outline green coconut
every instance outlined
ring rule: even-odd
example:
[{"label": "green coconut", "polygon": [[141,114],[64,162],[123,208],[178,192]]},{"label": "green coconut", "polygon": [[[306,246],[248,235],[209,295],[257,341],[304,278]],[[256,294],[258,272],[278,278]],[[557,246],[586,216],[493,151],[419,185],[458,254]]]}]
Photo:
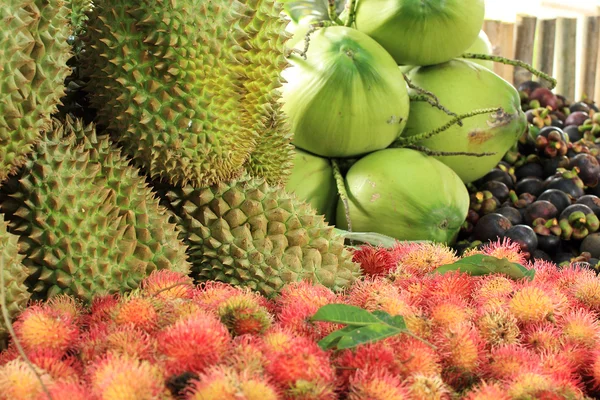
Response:
[{"label": "green coconut", "polygon": [[[445,107],[459,115],[483,108],[502,108],[501,112],[480,115],[464,119],[462,126],[456,125],[437,135],[416,143],[435,151],[481,153],[495,153],[484,157],[465,156],[437,156],[436,158],[451,167],[466,184],[482,177],[496,165],[526,129],[527,121],[524,113],[521,108],[519,94],[511,84],[486,68],[466,60],[455,60],[438,65],[411,69],[407,75],[415,85],[434,93]],[[448,122],[453,118],[442,111],[423,102],[414,102],[411,106],[411,113],[402,137],[407,137],[436,129]]]},{"label": "green coconut", "polygon": [[287,192],[295,194],[299,199],[309,203],[320,214],[325,215],[326,219],[330,224],[334,223],[335,212],[337,201],[337,189],[332,167],[331,163],[328,159],[316,156],[296,148],[295,153],[293,170],[286,184],[285,188]]},{"label": "green coconut", "polygon": [[[454,242],[466,218],[469,206],[469,194],[461,179],[450,168],[433,158],[411,149],[395,148],[374,152],[358,160],[348,171],[345,180],[349,203],[349,214],[353,230],[359,232],[375,232],[390,236],[399,240],[429,240],[442,243],[450,243]],[[337,226],[343,229],[348,227],[343,204],[340,199],[337,208]]]},{"label": "green coconut", "polygon": [[[493,46],[485,32],[481,30],[477,38],[470,48],[465,51],[465,53],[470,53],[492,55],[493,53]],[[494,62],[489,60],[472,60],[470,61],[483,66],[493,71]]]},{"label": "green coconut", "polygon": [[284,71],[282,75],[285,81],[282,90],[283,111],[288,115],[294,137],[293,144],[302,149],[323,157],[353,157],[388,147],[401,133],[406,123],[409,111],[408,91],[402,73],[393,59],[377,42],[357,30],[340,26],[318,29],[310,37],[310,45],[305,58],[295,53],[288,58],[292,66]]}]

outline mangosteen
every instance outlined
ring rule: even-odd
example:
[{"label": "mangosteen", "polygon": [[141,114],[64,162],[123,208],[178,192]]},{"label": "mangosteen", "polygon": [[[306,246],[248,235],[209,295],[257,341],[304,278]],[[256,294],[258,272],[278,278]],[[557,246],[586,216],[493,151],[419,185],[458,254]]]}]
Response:
[{"label": "mangosteen", "polygon": [[577,168],[577,174],[582,181],[587,186],[593,187],[597,185],[600,179],[600,164],[596,158],[592,155],[585,153],[581,153],[571,158],[569,167],[570,169]]},{"label": "mangosteen", "polygon": [[533,252],[538,246],[538,240],[536,234],[530,226],[520,224],[511,227],[505,232],[504,237],[511,239],[514,242],[518,243],[522,251],[529,253]]},{"label": "mangosteen", "polygon": [[551,262],[553,261],[550,255],[544,251],[538,248],[531,253],[531,259],[536,259]]},{"label": "mangosteen", "polygon": [[579,240],[583,239],[589,234],[597,231],[600,227],[600,221],[593,211],[587,206],[583,204],[573,204],[562,211],[559,217],[559,225],[562,231],[561,236],[563,239],[568,240],[572,239]]},{"label": "mangosteen", "polygon": [[532,203],[526,207],[524,215],[524,222],[530,226],[533,222],[533,221],[539,218],[546,220],[550,220],[554,218],[559,214],[557,208],[551,202],[544,200],[537,200]]},{"label": "mangosteen", "polygon": [[528,193],[536,197],[540,195],[544,190],[544,182],[542,179],[535,177],[529,177],[518,181],[515,187],[516,194]]},{"label": "mangosteen", "polygon": [[572,259],[574,258],[573,254],[566,252],[558,252],[553,258],[554,262],[558,265],[566,265],[570,264]]},{"label": "mangosteen", "polygon": [[557,170],[557,173],[553,176],[546,179],[546,189],[556,189],[560,190],[564,192],[573,198],[577,199],[585,194],[583,181],[578,177],[576,171],[561,171]]},{"label": "mangosteen", "polygon": [[509,189],[513,189],[515,182],[509,173],[499,168],[494,168],[482,178],[480,181],[482,184],[491,181],[498,181],[504,183]]},{"label": "mangosteen", "polygon": [[510,189],[502,182],[493,180],[484,183],[481,187],[481,190],[491,192],[493,196],[497,199],[502,203],[508,198]]},{"label": "mangosteen", "polygon": [[515,175],[517,179],[523,179],[521,178],[531,177],[544,178],[544,170],[541,164],[536,162],[528,162],[515,169]]},{"label": "mangosteen", "polygon": [[546,235],[537,234],[538,248],[539,249],[550,254],[554,254],[560,249],[561,241],[560,237],[552,234]]},{"label": "mangosteen", "polygon": [[589,114],[585,112],[580,111],[576,111],[576,112],[571,113],[566,119],[564,123],[565,126],[574,126],[572,125],[578,126],[583,125],[584,122],[589,118]]},{"label": "mangosteen", "polygon": [[522,83],[518,86],[518,91],[523,93],[527,95],[528,96],[535,90],[542,87],[542,85],[537,81],[529,80]]},{"label": "mangosteen", "polygon": [[541,162],[544,169],[544,176],[547,177],[554,175],[559,168],[564,168],[568,167],[569,163],[569,159],[565,156],[557,156],[559,157],[547,158],[540,158]]},{"label": "mangosteen", "polygon": [[550,107],[554,110],[557,110],[559,107],[559,100],[556,95],[546,88],[541,87],[532,91],[529,96],[530,101],[538,100],[541,107]]},{"label": "mangosteen", "polygon": [[503,236],[506,231],[512,227],[512,224],[508,218],[503,215],[496,213],[490,213],[480,218],[476,226],[474,227],[473,234],[475,238],[483,242],[492,241]]},{"label": "mangosteen", "polygon": [[590,109],[590,107],[587,103],[581,101],[579,102],[572,103],[569,109],[572,113],[578,112],[582,112],[589,113]]},{"label": "mangosteen", "polygon": [[564,192],[560,190],[556,189],[547,189],[542,193],[538,196],[537,200],[546,200],[552,203],[556,208],[559,214],[561,212],[572,203],[570,197]]},{"label": "mangosteen", "polygon": [[554,157],[563,156],[567,154],[569,140],[568,135],[563,132],[559,127],[549,126],[541,129],[535,140],[536,152],[541,156],[553,158]]},{"label": "mangosteen", "polygon": [[583,204],[589,207],[595,214],[597,216],[600,218],[600,199],[599,197],[595,195],[587,194],[577,199],[576,204]]},{"label": "mangosteen", "polygon": [[563,122],[560,118],[553,115],[551,117],[551,122],[550,126],[556,127],[561,129],[564,128],[565,124]]},{"label": "mangosteen", "polygon": [[191,381],[198,378],[198,374],[191,372],[184,372],[177,375],[173,375],[167,379],[166,384],[167,389],[171,392],[171,394],[177,397],[185,395],[185,392],[189,385]]},{"label": "mangosteen", "polygon": [[513,207],[507,206],[503,206],[495,211],[495,212],[504,216],[509,219],[512,225],[517,225],[522,223],[523,219],[521,212],[517,209]]},{"label": "mangosteen", "polygon": [[583,138],[583,134],[576,125],[569,125],[571,126],[566,126],[563,130],[564,133],[568,136],[571,143],[577,142]]},{"label": "mangosteen", "polygon": [[580,249],[581,252],[586,252],[590,253],[593,258],[600,258],[600,233],[591,233],[581,242]]}]

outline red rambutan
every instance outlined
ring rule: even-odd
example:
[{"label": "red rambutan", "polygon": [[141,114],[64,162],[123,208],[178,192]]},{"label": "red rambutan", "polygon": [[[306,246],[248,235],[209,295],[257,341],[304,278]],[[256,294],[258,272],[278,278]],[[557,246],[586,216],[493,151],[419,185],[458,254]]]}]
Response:
[{"label": "red rambutan", "polygon": [[540,353],[544,351],[555,351],[560,348],[561,344],[560,337],[562,332],[555,324],[548,321],[543,321],[542,323],[530,324],[524,327],[521,331],[521,342],[524,346],[533,350],[537,353]]},{"label": "red rambutan", "polygon": [[415,311],[406,295],[402,294],[399,289],[386,279],[381,277],[376,277],[357,281],[349,290],[347,296],[347,300],[349,304],[366,309],[368,311],[382,310],[392,315],[400,315],[404,316],[414,314]]},{"label": "red rambutan", "polygon": [[511,400],[511,397],[506,393],[506,389],[498,382],[489,382],[482,381],[466,393],[463,398],[465,400]]},{"label": "red rambutan", "polygon": [[164,364],[167,372],[171,375],[189,372],[201,373],[204,369],[220,361],[228,349],[231,340],[228,330],[217,318],[210,314],[195,314],[164,329],[157,335],[158,347],[158,352],[164,356]]},{"label": "red rambutan", "polygon": [[546,320],[553,321],[559,306],[558,301],[553,297],[551,292],[547,288],[530,284],[526,284],[516,291],[508,304],[509,309],[521,324],[539,323]]},{"label": "red rambutan", "polygon": [[460,297],[453,297],[435,298],[435,297],[431,299],[429,307],[429,315],[435,329],[447,329],[468,323],[475,314],[475,310],[471,307],[468,301]]},{"label": "red rambutan", "polygon": [[47,387],[54,382],[49,374],[40,368],[36,371],[40,374],[41,382],[29,365],[20,359],[15,359],[0,367],[0,400],[27,400],[34,399],[44,394],[44,385]]},{"label": "red rambutan", "polygon": [[426,242],[416,242],[408,244],[402,243],[394,247],[391,252],[398,261],[398,267],[421,276],[428,273],[441,266],[456,262],[458,258],[454,250],[443,244]]},{"label": "red rambutan", "polygon": [[197,303],[205,310],[216,314],[219,306],[222,302],[232,296],[242,294],[245,290],[240,287],[217,281],[208,281],[200,284],[194,292],[193,300]]},{"label": "red rambutan", "polygon": [[505,258],[514,263],[525,264],[528,256],[522,252],[519,244],[506,237],[485,244],[479,249],[473,249],[465,252],[464,257],[467,257],[476,254],[483,254],[495,257],[501,259]]},{"label": "red rambutan", "polygon": [[73,355],[64,356],[64,354],[50,349],[36,349],[28,353],[27,357],[31,363],[37,366],[49,374],[56,381],[62,380],[73,381],[77,381],[83,369],[83,366],[79,360]]},{"label": "red rambutan", "polygon": [[366,276],[385,276],[398,265],[395,256],[388,249],[380,247],[376,247],[369,245],[365,245],[353,251],[353,261],[360,264],[363,272]]},{"label": "red rambutan", "polygon": [[97,296],[92,299],[90,310],[90,314],[84,315],[84,325],[88,326],[92,326],[99,323],[111,321],[114,311],[119,303],[120,296],[115,294],[110,294],[108,295]]},{"label": "red rambutan", "polygon": [[530,349],[517,345],[507,345],[491,349],[488,362],[482,365],[483,372],[486,377],[494,379],[503,380],[510,379],[523,373],[530,371],[539,371],[539,356]]},{"label": "red rambutan", "polygon": [[597,346],[598,340],[600,337],[600,326],[598,323],[598,316],[595,312],[582,308],[570,310],[560,317],[557,322],[562,332],[562,339],[589,348],[593,348]]},{"label": "red rambutan", "polygon": [[230,297],[221,303],[218,308],[217,312],[221,321],[233,336],[238,336],[246,334],[262,334],[272,325],[272,317],[264,306],[260,305],[259,295],[251,292],[244,293]]},{"label": "red rambutan", "polygon": [[260,337],[249,335],[242,335],[234,338],[230,347],[223,359],[223,364],[232,367],[238,372],[245,371],[251,374],[263,374],[266,361]]},{"label": "red rambutan", "polygon": [[476,279],[475,287],[472,294],[473,301],[477,304],[480,312],[501,308],[505,308],[513,293],[517,289],[514,281],[503,275],[491,274]]},{"label": "red rambutan", "polygon": [[19,316],[14,324],[14,328],[17,338],[22,346],[27,352],[31,351],[47,349],[63,353],[77,345],[79,334],[79,328],[69,313],[64,312],[41,305],[32,305],[25,309]]},{"label": "red rambutan", "polygon": [[[98,398],[90,393],[90,389],[83,384],[76,381],[59,381],[52,384],[48,387],[52,400],[59,400],[63,399],[67,400],[95,400]],[[43,394],[35,400],[48,400],[47,394]]]},{"label": "red rambutan", "polygon": [[238,371],[233,368],[224,366],[217,366],[211,368],[190,382],[190,386],[185,397],[188,400],[236,400],[240,399],[249,400],[276,400],[280,399],[278,391],[268,380],[263,377],[242,371]]},{"label": "red rambutan", "polygon": [[409,399],[409,393],[407,389],[402,383],[401,379],[397,376],[392,374],[385,369],[373,369],[369,370],[360,370],[350,379],[349,392],[347,398],[349,400],[362,400],[366,399],[373,400],[402,400]]},{"label": "red rambutan", "polygon": [[441,373],[442,369],[441,361],[438,354],[431,345],[420,340],[406,335],[400,335],[388,339],[388,342],[393,351],[395,362],[394,374],[399,376],[402,380],[416,374],[429,375],[435,375]]},{"label": "red rambutan", "polygon": [[64,294],[60,294],[52,297],[45,303],[45,306],[57,311],[59,313],[63,313],[70,316],[74,324],[78,325],[82,323],[82,318],[84,314],[85,310],[83,304],[79,301],[72,297]]},{"label": "red rambutan", "polygon": [[572,295],[582,304],[589,309],[600,312],[600,277],[593,275],[581,275],[573,283],[571,290]]},{"label": "red rambutan", "polygon": [[488,347],[495,347],[519,343],[520,331],[516,317],[507,310],[500,308],[483,311],[476,320],[477,327],[478,327],[482,337]]},{"label": "red rambutan", "polygon": [[445,400],[450,399],[450,389],[440,375],[429,375],[415,374],[408,379],[405,383],[412,399],[427,400]]},{"label": "red rambutan", "polygon": [[396,361],[397,357],[391,345],[389,339],[381,341],[365,344],[352,349],[341,350],[335,357],[334,363],[340,384],[341,389],[347,389],[350,380],[358,371],[374,369],[385,369],[395,376],[399,376],[401,364]]},{"label": "red rambutan", "polygon": [[141,287],[145,294],[145,295],[158,297],[166,300],[181,299],[191,299],[194,294],[194,287],[192,278],[182,273],[166,269],[154,270],[150,275],[141,282]]},{"label": "red rambutan", "polygon": [[133,293],[129,296],[123,297],[114,311],[113,316],[113,322],[118,326],[132,326],[147,332],[152,332],[158,329],[160,324],[160,315],[159,300],[151,297],[143,297],[138,293]]},{"label": "red rambutan", "polygon": [[106,352],[112,352],[129,356],[132,358],[147,360],[154,360],[158,345],[156,337],[140,329],[130,326],[120,326],[115,328],[108,332],[104,339]]},{"label": "red rambutan", "polygon": [[442,373],[445,382],[457,389],[470,385],[478,378],[480,364],[482,363],[484,352],[484,343],[477,329],[469,324],[463,324],[439,331],[433,336],[433,341],[438,348],[443,368]]},{"label": "red rambutan", "polygon": [[458,271],[454,271],[446,274],[437,274],[433,276],[433,279],[426,281],[426,289],[424,295],[427,298],[444,298],[451,297],[455,298],[470,299],[475,285],[475,280],[469,274]]},{"label": "red rambutan", "polygon": [[147,361],[135,359],[124,355],[109,354],[90,365],[89,370],[90,382],[93,394],[103,400],[158,400],[162,394],[166,392],[165,377],[162,370],[157,366]]}]

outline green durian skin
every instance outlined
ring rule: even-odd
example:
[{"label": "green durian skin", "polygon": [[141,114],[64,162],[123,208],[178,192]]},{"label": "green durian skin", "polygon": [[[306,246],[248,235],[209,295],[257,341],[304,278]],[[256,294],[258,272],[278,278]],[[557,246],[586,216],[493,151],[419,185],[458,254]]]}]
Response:
[{"label": "green durian skin", "polygon": [[193,276],[199,281],[214,280],[248,287],[269,297],[273,296],[287,283],[306,280],[322,284],[334,290],[340,290],[352,284],[360,275],[360,267],[352,261],[352,256],[344,246],[344,241],[309,204],[300,201],[279,186],[270,186],[262,179],[244,177],[237,180],[201,189],[186,188],[174,188],[167,193],[167,197],[182,229],[184,240],[189,245]]},{"label": "green durian skin", "polygon": [[[7,307],[9,318],[14,318],[25,308],[30,298],[30,295],[24,282],[28,276],[28,271],[22,262],[23,256],[18,253],[18,243],[19,237],[8,232],[6,223],[2,214],[0,214],[0,264],[2,271],[5,297],[4,301]],[[4,318],[0,316],[0,341],[8,335]]]},{"label": "green durian skin", "polygon": [[28,155],[40,138],[40,132],[50,128],[51,116],[56,110],[61,98],[65,92],[64,81],[70,72],[67,62],[71,55],[71,47],[68,42],[71,29],[69,22],[69,10],[63,0],[3,0],[0,9],[0,78],[0,182],[4,181],[26,162]]},{"label": "green durian skin", "polygon": [[79,121],[67,120],[66,126],[56,121],[52,131],[44,136],[19,180],[17,188],[3,204],[3,209],[12,216],[11,230],[21,235],[20,244],[25,258],[23,262],[32,271],[28,281],[35,299],[43,299],[64,293],[89,301],[93,296],[111,293],[121,293],[137,288],[140,282],[154,270],[167,268],[188,274],[190,266],[186,259],[186,247],[178,238],[179,233],[169,219],[168,211],[160,205],[140,175],[109,142],[107,137],[96,137],[93,125],[85,126]]},{"label": "green durian skin", "polygon": [[86,90],[91,94],[92,106],[98,110],[98,121],[117,136],[124,151],[153,178],[163,180],[174,185],[189,185],[201,187],[236,178],[246,170],[255,175],[267,176],[273,182],[282,180],[291,168],[291,136],[278,102],[281,83],[279,72],[287,66],[285,55],[285,22],[280,15],[281,6],[273,0],[190,0],[178,2],[163,0],[141,0],[130,2],[119,0],[105,0],[96,5],[89,19],[89,26],[83,40],[87,50],[83,58],[84,73],[90,79]]}]

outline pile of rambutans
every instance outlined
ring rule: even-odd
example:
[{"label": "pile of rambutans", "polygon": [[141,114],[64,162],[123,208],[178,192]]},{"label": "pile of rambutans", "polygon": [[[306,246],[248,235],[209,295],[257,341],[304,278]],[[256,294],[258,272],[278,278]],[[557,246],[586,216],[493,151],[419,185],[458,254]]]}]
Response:
[{"label": "pile of rambutans", "polygon": [[[321,285],[303,282],[288,285],[276,298],[268,299],[246,289],[212,281],[196,286],[188,277],[169,271],[154,272],[137,290],[124,296],[99,296],[88,307],[67,296],[57,296],[47,302],[30,305],[14,322],[15,339],[0,355],[0,399],[138,400],[155,399],[249,400],[300,399],[304,400],[489,399],[581,399],[597,397],[600,387],[600,279],[593,270],[574,264],[560,269],[552,263],[538,260],[527,261],[516,244],[505,239],[472,251],[503,258],[536,270],[534,279],[514,280],[500,274],[474,276],[459,272],[436,274],[432,270],[459,260],[449,247],[427,243],[399,243],[391,249],[364,246],[355,250],[354,257],[362,265],[366,275],[345,292],[336,294]],[[317,342],[343,326],[310,319],[324,305],[338,303],[358,306],[369,311],[382,310],[392,315],[402,315],[410,332],[344,350],[322,350]]]}]

